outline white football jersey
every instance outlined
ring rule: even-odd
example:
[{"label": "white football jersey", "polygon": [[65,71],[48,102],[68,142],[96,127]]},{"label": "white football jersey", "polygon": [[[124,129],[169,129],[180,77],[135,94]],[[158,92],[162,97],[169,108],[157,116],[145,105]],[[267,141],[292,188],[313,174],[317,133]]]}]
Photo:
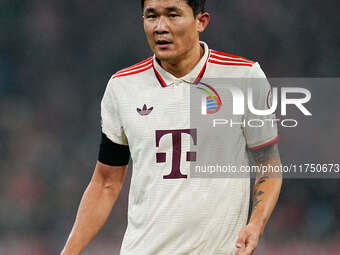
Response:
[{"label": "white football jersey", "polygon": [[[121,255],[177,255],[181,254],[192,255],[201,254],[205,255],[234,254],[236,239],[241,228],[246,224],[248,213],[250,189],[250,178],[190,178],[190,164],[201,156],[190,151],[205,140],[198,127],[191,126],[190,115],[190,87],[195,85],[203,78],[266,78],[258,63],[236,56],[211,50],[204,42],[200,42],[205,51],[204,56],[190,73],[181,78],[177,78],[163,69],[153,56],[133,66],[124,69],[115,73],[108,83],[101,105],[102,131],[109,139],[118,144],[129,145],[133,166],[133,170],[129,195],[128,224],[121,248]],[[228,143],[226,162],[233,162],[239,165],[248,164],[246,148],[259,148],[277,141],[277,129],[267,126],[269,122],[262,128],[237,127],[226,129]],[[255,93],[254,105],[259,109],[267,104],[270,87],[269,83]],[[223,107],[229,107],[227,102],[223,102]],[[215,110],[208,105],[207,111]],[[246,113],[243,117],[248,118],[250,114]]]}]

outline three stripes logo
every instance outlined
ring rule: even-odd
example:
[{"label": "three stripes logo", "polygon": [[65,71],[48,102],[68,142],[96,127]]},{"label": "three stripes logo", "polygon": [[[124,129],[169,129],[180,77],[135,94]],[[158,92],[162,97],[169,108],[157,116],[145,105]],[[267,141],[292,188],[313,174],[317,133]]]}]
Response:
[{"label": "three stripes logo", "polygon": [[145,116],[148,115],[152,112],[153,108],[153,107],[148,108],[145,103],[142,108],[143,109],[137,108],[136,111],[137,109],[137,114],[138,112],[141,116]]},{"label": "three stripes logo", "polygon": [[200,82],[197,88],[203,91],[205,95],[202,95],[201,110],[201,114],[204,115],[217,113],[220,109],[222,105],[222,102],[220,97],[216,90],[211,86],[205,83]]}]

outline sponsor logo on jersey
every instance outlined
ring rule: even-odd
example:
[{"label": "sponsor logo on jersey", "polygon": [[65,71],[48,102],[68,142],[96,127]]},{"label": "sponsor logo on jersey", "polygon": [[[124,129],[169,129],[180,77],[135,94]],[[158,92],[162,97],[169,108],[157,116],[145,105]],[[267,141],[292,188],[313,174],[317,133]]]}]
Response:
[{"label": "sponsor logo on jersey", "polygon": [[[178,130],[155,130],[156,142],[156,147],[159,148],[161,139],[163,136],[171,134],[173,147],[172,152],[172,165],[170,174],[163,176],[163,179],[172,179],[187,178],[188,175],[182,174],[180,167],[181,158],[182,150],[182,134],[190,135],[193,140],[194,145],[197,145],[197,129],[182,129]],[[166,152],[160,152],[156,154],[156,163],[166,163]],[[188,151],[186,153],[186,162],[196,162],[196,152]]]}]

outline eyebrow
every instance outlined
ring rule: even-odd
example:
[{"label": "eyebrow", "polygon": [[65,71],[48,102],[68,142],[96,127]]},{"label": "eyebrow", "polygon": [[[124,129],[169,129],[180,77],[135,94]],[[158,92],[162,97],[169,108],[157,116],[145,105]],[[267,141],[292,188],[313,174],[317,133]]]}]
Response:
[{"label": "eyebrow", "polygon": [[165,9],[169,12],[177,12],[175,11],[181,12],[182,10],[175,6],[171,6],[173,7],[168,7]]},{"label": "eyebrow", "polygon": [[[165,8],[167,12],[182,12],[182,10],[175,6],[169,6],[171,7],[167,7]],[[151,8],[146,8],[144,12],[145,14],[150,13],[155,13],[157,12],[156,9],[149,7]]]}]

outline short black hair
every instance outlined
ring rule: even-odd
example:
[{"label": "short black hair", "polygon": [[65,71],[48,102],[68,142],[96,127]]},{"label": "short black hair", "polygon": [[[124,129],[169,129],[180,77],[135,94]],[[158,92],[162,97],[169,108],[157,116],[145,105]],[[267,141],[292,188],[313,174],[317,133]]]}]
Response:
[{"label": "short black hair", "polygon": [[[206,0],[185,0],[190,7],[192,8],[194,16],[196,17],[199,13],[204,12],[205,4]],[[142,11],[144,8],[144,6],[145,0],[141,0]]]}]

